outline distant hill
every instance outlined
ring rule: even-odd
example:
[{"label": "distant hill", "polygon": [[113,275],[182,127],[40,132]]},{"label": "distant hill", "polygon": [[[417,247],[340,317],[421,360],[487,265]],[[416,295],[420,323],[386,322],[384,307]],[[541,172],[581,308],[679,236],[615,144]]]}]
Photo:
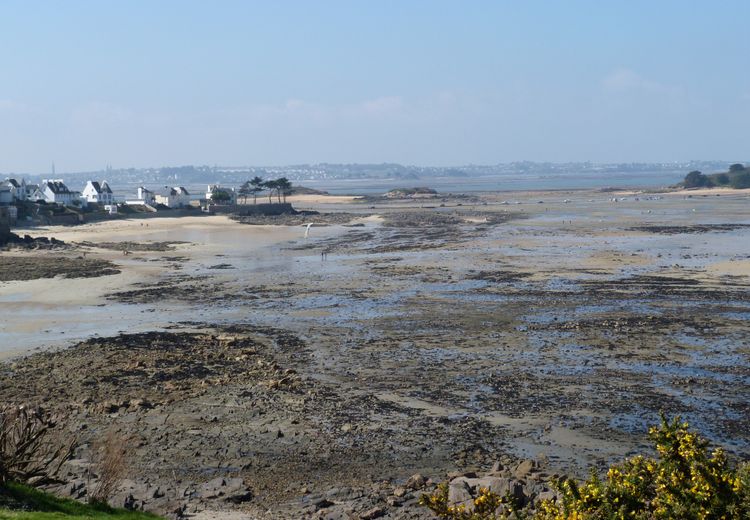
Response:
[{"label": "distant hill", "polygon": [[329,195],[329,192],[302,186],[294,186],[291,191],[290,195]]},{"label": "distant hill", "polygon": [[412,188],[398,188],[391,190],[383,196],[387,198],[409,198],[432,197],[437,196],[437,191],[427,187],[416,187]]}]

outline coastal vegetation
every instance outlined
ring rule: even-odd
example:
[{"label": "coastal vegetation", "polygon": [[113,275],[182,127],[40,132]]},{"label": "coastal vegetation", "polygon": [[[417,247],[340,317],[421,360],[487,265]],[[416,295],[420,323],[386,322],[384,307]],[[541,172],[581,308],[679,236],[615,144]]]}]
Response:
[{"label": "coastal vegetation", "polygon": [[227,190],[217,189],[212,192],[211,197],[212,202],[225,203],[231,200],[231,194]]},{"label": "coastal vegetation", "polygon": [[71,455],[74,445],[72,441],[54,444],[48,441],[49,432],[57,426],[56,419],[43,409],[24,406],[5,406],[0,411],[0,486],[12,481],[25,483],[44,484],[58,482],[57,474],[61,466]]},{"label": "coastal vegetation", "polygon": [[257,195],[264,190],[264,180],[256,175],[253,179],[245,181],[240,187],[238,191],[238,195],[244,200],[242,201],[246,203],[248,197],[252,195],[254,199],[254,203],[257,203]]},{"label": "coastal vegetation", "polygon": [[257,195],[267,190],[268,192],[269,202],[270,204],[275,193],[279,203],[286,202],[286,197],[292,193],[293,189],[292,183],[285,177],[265,181],[261,178],[257,176],[252,179],[245,181],[239,188],[238,194],[245,202],[249,196],[253,196],[255,204],[257,201]]},{"label": "coastal vegetation", "polygon": [[511,495],[501,496],[484,487],[471,503],[450,503],[448,484],[441,484],[434,493],[424,495],[419,502],[430,509],[440,518],[452,520],[495,520],[515,518],[530,518],[534,520],[663,519],[705,520],[714,519],[745,519],[750,517],[750,463],[745,463],[733,468],[722,448],[710,450],[708,441],[691,431],[688,424],[678,417],[670,422],[663,417],[661,424],[649,430],[649,436],[656,448],[657,458],[638,455],[610,467],[603,479],[595,471],[587,481],[579,483],[572,479],[561,478],[556,481],[557,497],[543,500],[532,514],[524,515],[519,504]]},{"label": "coastal vegetation", "polygon": [[69,499],[63,499],[22,484],[10,482],[0,486],[0,520],[55,520],[59,519],[70,520],[152,520],[161,518],[149,513],[132,511],[111,507],[104,503],[99,502],[91,503],[84,503]]},{"label": "coastal vegetation", "polygon": [[107,442],[99,471],[103,475],[111,475],[110,479],[101,479],[99,486],[90,498],[88,504],[56,497],[32,487],[65,482],[60,475],[60,467],[72,456],[75,440],[61,438],[58,430],[56,440],[52,440],[51,433],[59,428],[57,419],[43,408],[22,406],[5,406],[0,411],[0,519],[41,520],[62,518],[71,519],[97,519],[120,518],[131,520],[153,519],[158,517],[152,515],[111,508],[105,502],[118,480],[123,459],[111,456],[113,452],[123,453],[119,443]]},{"label": "coastal vegetation", "polygon": [[697,170],[692,171],[687,174],[683,182],[684,188],[699,188],[704,187],[708,188],[715,187],[730,187],[736,189],[750,188],[750,167],[737,163],[730,166],[727,172],[716,173],[707,175]]}]

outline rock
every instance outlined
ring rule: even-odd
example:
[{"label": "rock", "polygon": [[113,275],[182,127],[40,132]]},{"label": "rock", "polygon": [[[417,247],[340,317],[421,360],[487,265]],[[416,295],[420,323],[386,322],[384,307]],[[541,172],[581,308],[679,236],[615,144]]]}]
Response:
[{"label": "rock", "polygon": [[471,479],[466,482],[473,488],[478,491],[480,489],[485,488],[494,493],[504,497],[510,490],[513,482],[509,478],[489,477],[485,477],[480,479]]},{"label": "rock", "polygon": [[187,508],[187,504],[180,504],[169,512],[177,518],[181,518],[185,516],[185,513]]},{"label": "rock", "polygon": [[343,501],[348,501],[355,500],[363,496],[362,492],[358,490],[354,490],[351,488],[345,486],[340,488],[333,488],[329,490],[325,493],[325,497],[332,500]]},{"label": "rock", "polygon": [[549,457],[543,452],[537,454],[536,458],[538,467],[546,467],[549,463]]},{"label": "rock", "polygon": [[514,471],[515,478],[522,479],[527,476],[535,469],[536,465],[535,460],[527,459],[518,464]]},{"label": "rock", "polygon": [[351,520],[357,517],[351,510],[342,506],[336,506],[329,509],[321,510],[312,516],[312,519],[319,520]]},{"label": "rock", "polygon": [[122,407],[121,403],[109,401],[103,401],[100,406],[100,410],[104,413],[115,413]]},{"label": "rock", "polygon": [[470,471],[456,471],[454,472],[449,472],[447,476],[449,480],[452,480],[456,478],[462,478],[460,477],[471,478],[477,478],[477,476],[476,472]]},{"label": "rock", "polygon": [[251,501],[253,497],[252,491],[247,488],[243,488],[245,489],[237,490],[227,495],[223,498],[227,502],[235,504],[239,504]]},{"label": "rock", "polygon": [[523,493],[529,503],[535,497],[539,495],[542,491],[546,489],[545,485],[543,483],[532,481],[527,481],[523,486]]},{"label": "rock", "polygon": [[154,405],[152,403],[145,399],[132,399],[128,402],[129,407],[136,408],[148,409],[153,408]]},{"label": "rock", "polygon": [[553,490],[546,490],[548,491],[543,491],[538,494],[537,499],[539,501],[549,500],[552,501],[557,501],[559,498],[557,492]]},{"label": "rock", "polygon": [[491,473],[498,473],[502,472],[505,468],[503,464],[501,462],[497,461],[493,464],[490,474]]},{"label": "rock", "polygon": [[382,516],[386,513],[381,507],[375,507],[361,514],[359,518],[362,520],[373,520]]},{"label": "rock", "polygon": [[334,503],[324,498],[314,503],[315,508],[318,510],[325,509],[330,507],[334,505]]},{"label": "rock", "polygon": [[138,502],[131,493],[127,495],[123,503],[123,507],[124,509],[133,511],[138,509]]},{"label": "rock", "polygon": [[390,506],[394,507],[398,507],[402,505],[403,501],[401,498],[394,496],[390,496],[386,498],[386,503]]},{"label": "rock", "polygon": [[426,483],[426,479],[423,475],[419,474],[414,474],[408,479],[405,485],[406,489],[417,490],[422,489]]},{"label": "rock", "polygon": [[475,490],[476,495],[481,488],[487,488],[492,492],[502,497],[508,495],[512,497],[517,501],[521,503],[525,503],[526,497],[523,485],[519,482],[509,478],[499,477],[485,477],[480,479],[470,479],[466,482]]},{"label": "rock", "polygon": [[220,498],[225,501],[236,504],[246,502],[252,499],[252,493],[245,485],[243,479],[238,477],[234,478],[228,478],[218,477],[207,482],[198,488],[198,496],[204,499],[213,499]]},{"label": "rock", "polygon": [[87,493],[86,486],[86,481],[82,479],[76,480],[69,484],[69,495],[75,499],[79,499],[84,497]]},{"label": "rock", "polygon": [[394,489],[393,494],[396,497],[402,497],[406,495],[408,491],[405,487],[401,486],[398,486]]},{"label": "rock", "polygon": [[454,479],[449,485],[448,500],[448,504],[452,506],[457,506],[463,504],[467,506],[473,505],[473,499],[470,486],[467,483],[465,478],[459,477],[458,479]]}]

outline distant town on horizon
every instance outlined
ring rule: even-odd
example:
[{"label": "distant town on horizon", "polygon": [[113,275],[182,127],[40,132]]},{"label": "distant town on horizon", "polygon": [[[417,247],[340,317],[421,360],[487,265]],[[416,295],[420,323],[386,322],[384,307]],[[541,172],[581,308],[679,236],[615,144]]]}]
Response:
[{"label": "distant town on horizon", "polygon": [[394,163],[322,163],[267,166],[188,165],[176,166],[115,168],[109,165],[99,170],[75,171],[64,171],[52,164],[48,172],[1,172],[0,177],[26,177],[32,179],[52,178],[63,175],[68,178],[102,177],[118,182],[160,182],[170,180],[177,180],[185,182],[204,182],[208,177],[214,181],[241,182],[248,176],[274,177],[283,176],[294,181],[344,179],[427,179],[441,177],[480,177],[498,175],[532,173],[589,173],[667,172],[688,172],[696,169],[706,172],[725,171],[730,164],[750,162],[739,160],[691,160],[689,161],[661,162],[600,163],[587,161],[577,162],[553,162],[519,161],[487,165],[471,164],[451,166],[425,166]]}]

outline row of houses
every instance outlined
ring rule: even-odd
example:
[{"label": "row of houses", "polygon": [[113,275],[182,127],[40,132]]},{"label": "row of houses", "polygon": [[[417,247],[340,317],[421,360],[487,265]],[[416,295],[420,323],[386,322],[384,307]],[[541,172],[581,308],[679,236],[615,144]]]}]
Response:
[{"label": "row of houses", "polygon": [[10,205],[20,201],[36,202],[41,201],[67,206],[76,205],[84,205],[91,203],[106,205],[114,204],[114,195],[107,182],[88,181],[82,192],[70,190],[61,179],[44,180],[39,184],[27,184],[23,179],[19,181],[16,179],[10,178],[0,183],[0,204]]},{"label": "row of houses", "polygon": [[[82,191],[71,190],[62,179],[45,179],[39,184],[30,184],[23,180],[9,178],[0,183],[0,206],[9,207],[10,213],[17,214],[20,201],[36,203],[41,202],[63,206],[73,206],[85,208],[93,204],[98,205],[113,215],[118,212],[118,204],[111,188],[106,181],[87,181]],[[191,195],[185,187],[181,186],[172,187],[168,186],[153,190],[142,186],[137,189],[136,198],[123,200],[125,205],[148,205],[153,212],[159,207],[182,208],[191,206]],[[237,203],[237,191],[233,188],[226,188],[214,183],[208,186],[205,195],[206,207],[213,205],[233,205]]]},{"label": "row of houses", "polygon": [[[90,204],[98,204],[104,206],[112,206],[116,204],[114,193],[106,181],[88,181],[82,191],[71,190],[62,179],[44,180],[39,184],[28,184],[23,180],[10,178],[0,183],[0,205],[11,205],[20,201],[41,202],[69,206],[86,206]],[[144,187],[139,187],[137,191],[137,199],[125,200],[125,204],[138,204],[161,205],[171,208],[185,207],[190,205],[191,196],[187,189],[181,186],[175,187],[166,186],[152,191]]]},{"label": "row of houses", "polygon": [[[170,187],[166,186],[154,192],[143,187],[139,187],[137,191],[137,198],[133,200],[127,200],[125,204],[160,204],[172,208],[185,207],[189,205],[192,197],[188,191],[183,186],[175,187]],[[207,186],[207,190],[205,194],[205,200],[227,205],[234,205],[237,201],[237,193],[235,189],[223,187],[217,184],[212,184]]]},{"label": "row of houses", "polygon": [[181,186],[177,187],[170,187],[166,186],[160,189],[153,191],[141,186],[137,190],[137,198],[125,201],[126,204],[133,205],[143,204],[150,205],[162,205],[171,208],[180,208],[190,206],[191,196],[187,189]]}]

